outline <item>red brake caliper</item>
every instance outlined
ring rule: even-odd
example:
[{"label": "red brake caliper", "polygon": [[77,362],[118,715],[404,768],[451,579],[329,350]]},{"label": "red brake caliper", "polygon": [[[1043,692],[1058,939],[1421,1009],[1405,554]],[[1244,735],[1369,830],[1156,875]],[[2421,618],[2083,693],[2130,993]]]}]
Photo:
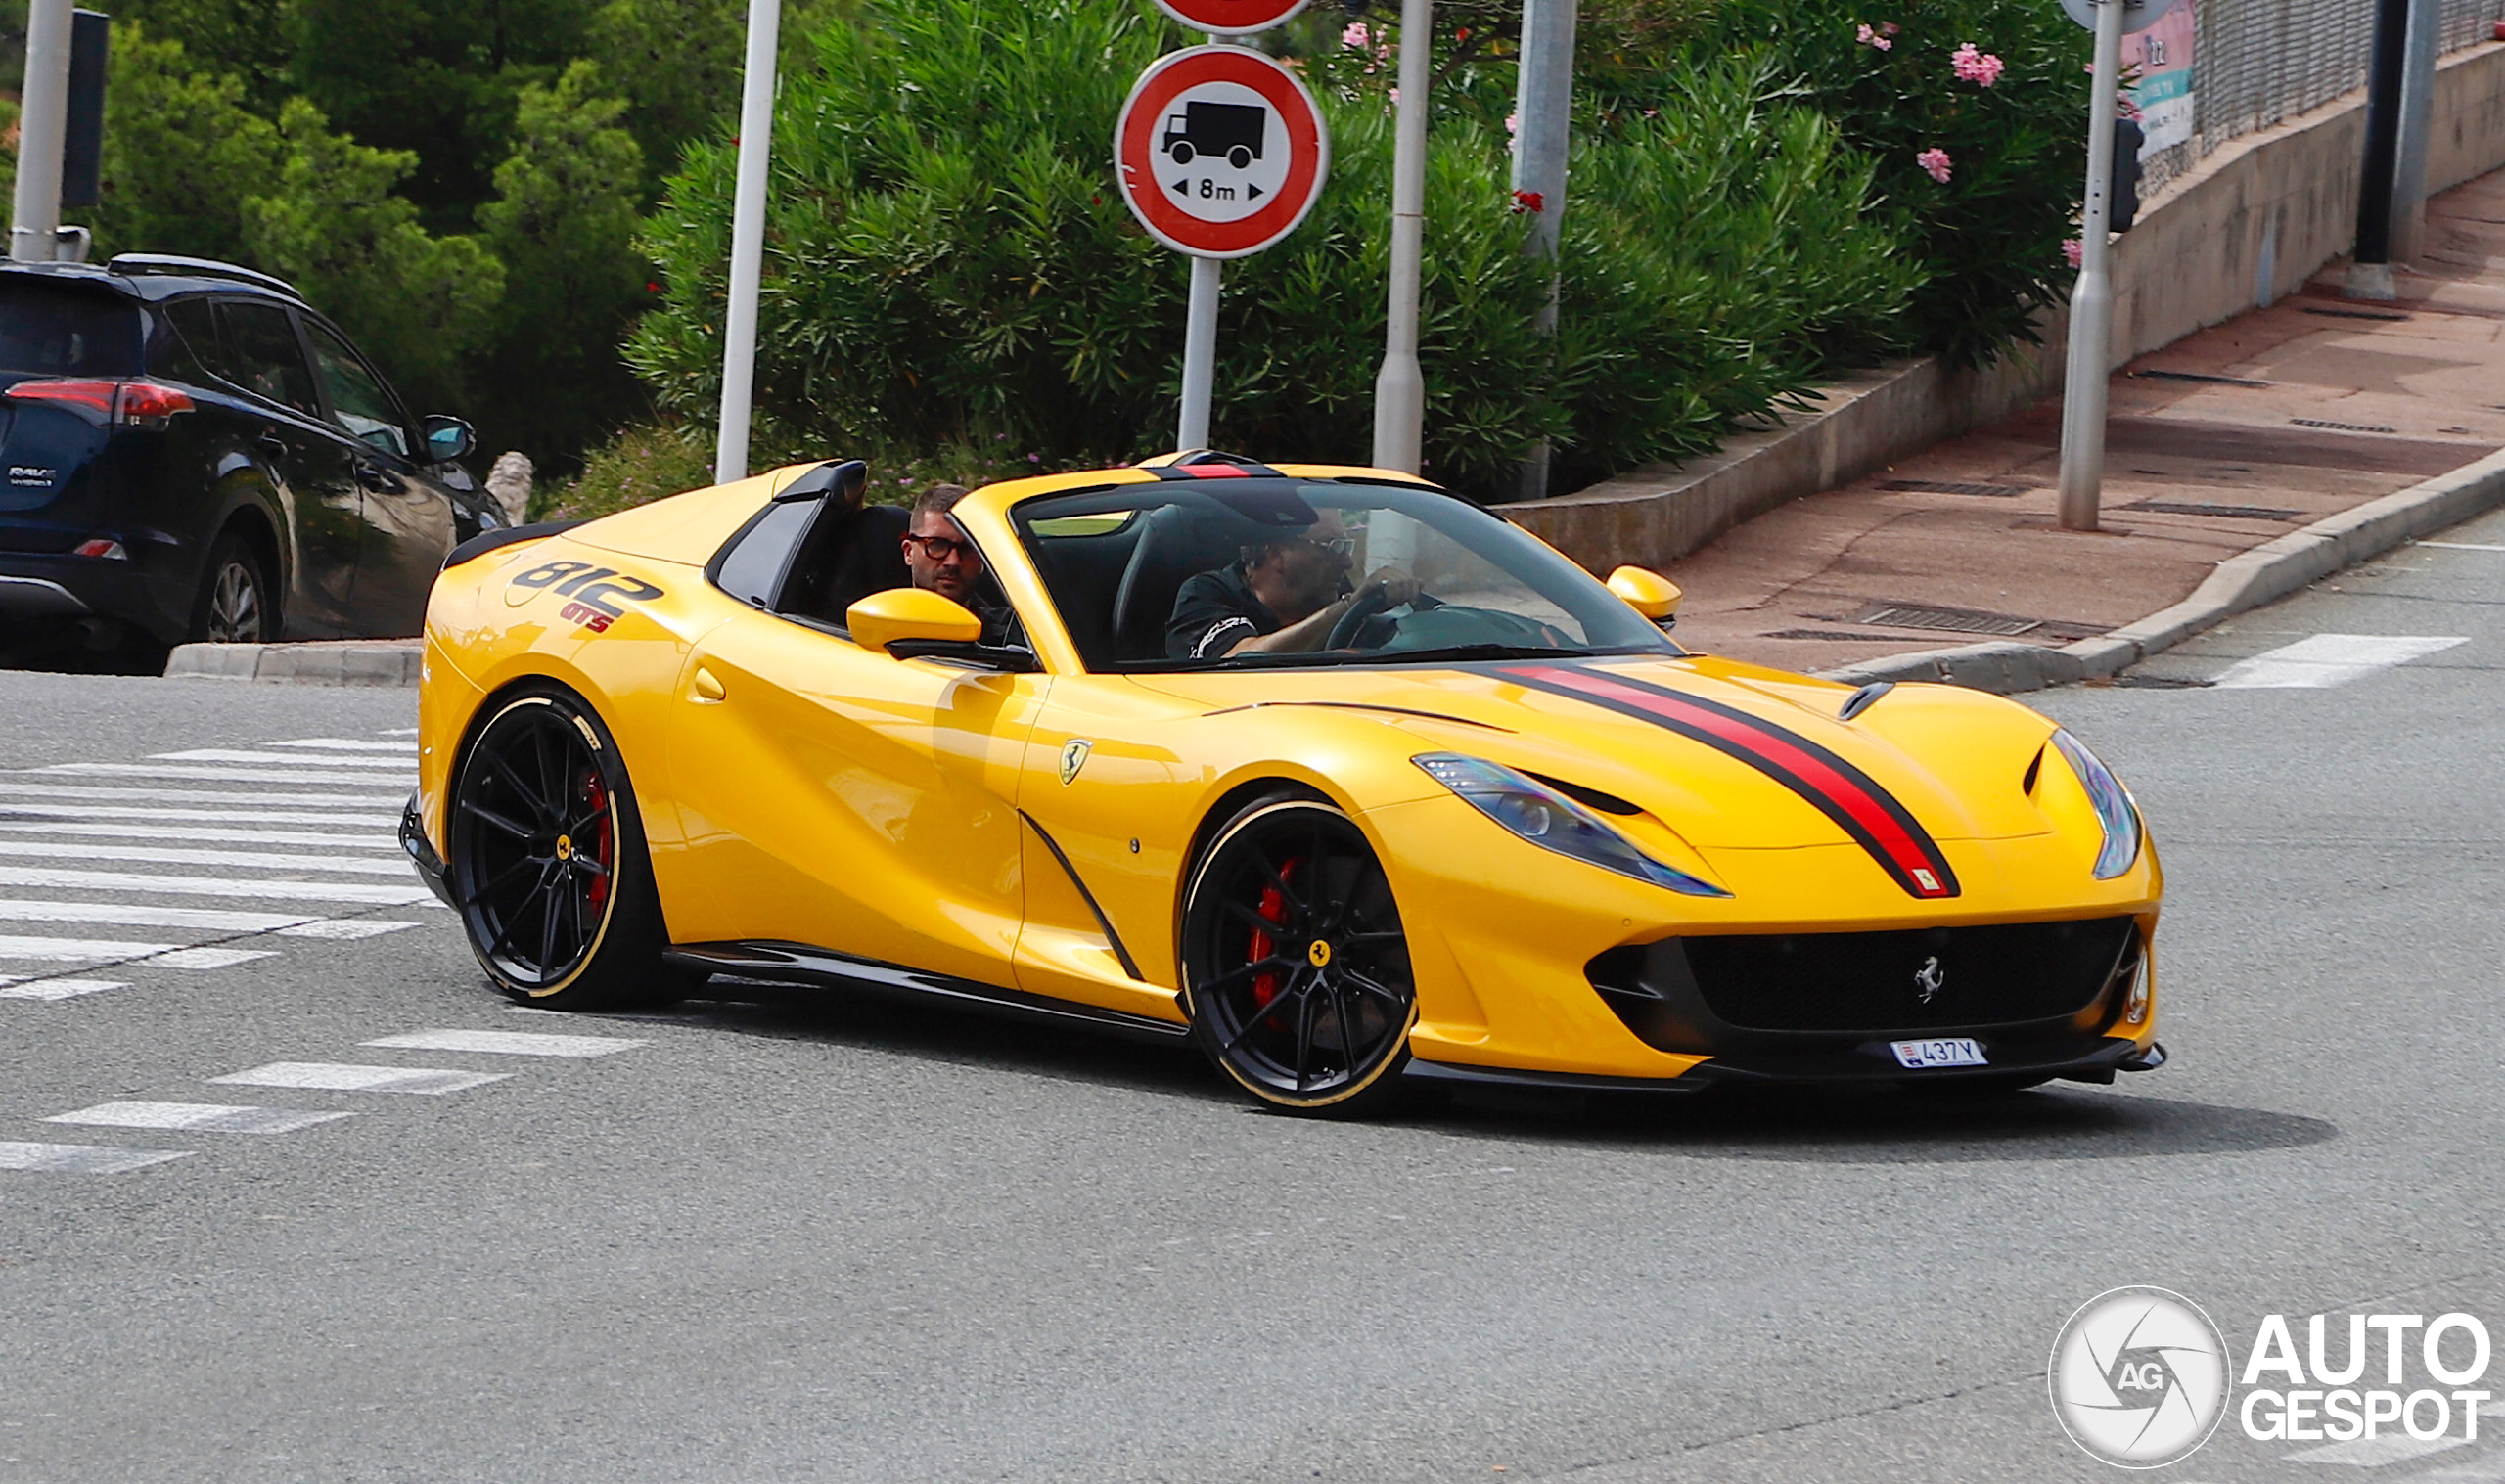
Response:
[{"label": "red brake caliper", "polygon": [[[1257,909],[1258,915],[1265,920],[1284,926],[1288,921],[1285,897],[1277,885],[1263,887]],[[1256,1007],[1266,1008],[1281,990],[1280,977],[1274,970],[1255,975],[1252,982],[1252,994]],[[1277,946],[1271,934],[1256,929],[1251,932],[1247,950],[1247,964],[1260,962],[1272,956]],[[1291,879],[1300,863],[1300,858],[1291,858],[1280,870],[1281,879]]]},{"label": "red brake caliper", "polygon": [[591,846],[592,857],[603,869],[604,874],[594,877],[587,892],[589,905],[595,909],[602,907],[607,899],[615,867],[613,829],[607,810],[608,798],[603,781],[596,773],[587,780],[586,801],[597,815]]}]

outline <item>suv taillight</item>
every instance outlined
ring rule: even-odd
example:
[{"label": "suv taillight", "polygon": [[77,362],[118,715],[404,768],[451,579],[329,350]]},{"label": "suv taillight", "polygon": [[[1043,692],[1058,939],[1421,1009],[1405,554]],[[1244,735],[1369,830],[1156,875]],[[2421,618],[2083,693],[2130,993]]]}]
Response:
[{"label": "suv taillight", "polygon": [[81,410],[100,423],[160,427],[172,414],[194,410],[193,400],[180,389],[151,382],[91,380],[37,380],[19,382],[7,388],[5,395],[14,400],[51,402]]}]

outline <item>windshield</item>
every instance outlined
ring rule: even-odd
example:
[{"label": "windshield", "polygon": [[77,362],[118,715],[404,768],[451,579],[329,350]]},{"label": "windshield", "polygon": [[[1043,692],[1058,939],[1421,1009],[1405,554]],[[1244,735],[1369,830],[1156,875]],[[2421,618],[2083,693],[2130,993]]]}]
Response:
[{"label": "windshield", "polygon": [[0,282],[0,370],[65,377],[124,377],[139,372],[141,319],[137,307],[117,292],[100,289],[16,278]]},{"label": "windshield", "polygon": [[1092,671],[1126,671],[1436,662],[1606,653],[1679,653],[1662,633],[1579,567],[1505,521],[1460,499],[1432,490],[1354,480],[1230,477],[1162,480],[1033,499],[1013,509],[1013,521],[1081,655]]}]

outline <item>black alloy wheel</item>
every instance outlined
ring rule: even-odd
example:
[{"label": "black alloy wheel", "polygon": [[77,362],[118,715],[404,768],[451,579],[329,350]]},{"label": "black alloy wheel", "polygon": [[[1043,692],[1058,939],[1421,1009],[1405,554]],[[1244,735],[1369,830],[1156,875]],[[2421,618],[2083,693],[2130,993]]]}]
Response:
[{"label": "black alloy wheel", "polygon": [[477,735],[457,768],[447,825],[451,885],[473,950],[499,991],[529,1004],[568,1010],[643,1008],[675,1000],[685,986],[660,958],[667,940],[630,785],[613,740],[587,705],[554,687],[506,698]]},{"label": "black alloy wheel", "polygon": [[279,639],[270,585],[257,553],[242,537],[231,533],[221,536],[211,550],[202,589],[196,603],[190,638],[195,642],[231,643],[261,643]]},{"label": "black alloy wheel", "polygon": [[1278,1109],[1344,1115],[1374,1109],[1395,1095],[1418,1009],[1404,934],[1389,879],[1367,839],[1344,811],[1318,799],[1281,795],[1249,804],[1220,830],[1194,873],[1185,908],[1182,937],[1186,1008],[1196,1036],[1216,1064],[1255,1099]]}]

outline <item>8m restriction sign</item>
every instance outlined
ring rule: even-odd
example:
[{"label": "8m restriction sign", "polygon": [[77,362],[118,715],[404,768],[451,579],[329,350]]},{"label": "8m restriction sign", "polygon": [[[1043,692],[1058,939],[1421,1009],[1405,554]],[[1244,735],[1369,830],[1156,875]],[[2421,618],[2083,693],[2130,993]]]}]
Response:
[{"label": "8m restriction sign", "polygon": [[1296,228],[1317,201],[1328,167],[1328,138],[1313,98],[1292,71],[1259,52],[1239,46],[1209,45],[1170,54],[1145,71],[1122,110],[1116,131],[1116,171],[1129,206],[1151,235],[1173,249],[1205,258],[1234,258],[1261,251]]}]

